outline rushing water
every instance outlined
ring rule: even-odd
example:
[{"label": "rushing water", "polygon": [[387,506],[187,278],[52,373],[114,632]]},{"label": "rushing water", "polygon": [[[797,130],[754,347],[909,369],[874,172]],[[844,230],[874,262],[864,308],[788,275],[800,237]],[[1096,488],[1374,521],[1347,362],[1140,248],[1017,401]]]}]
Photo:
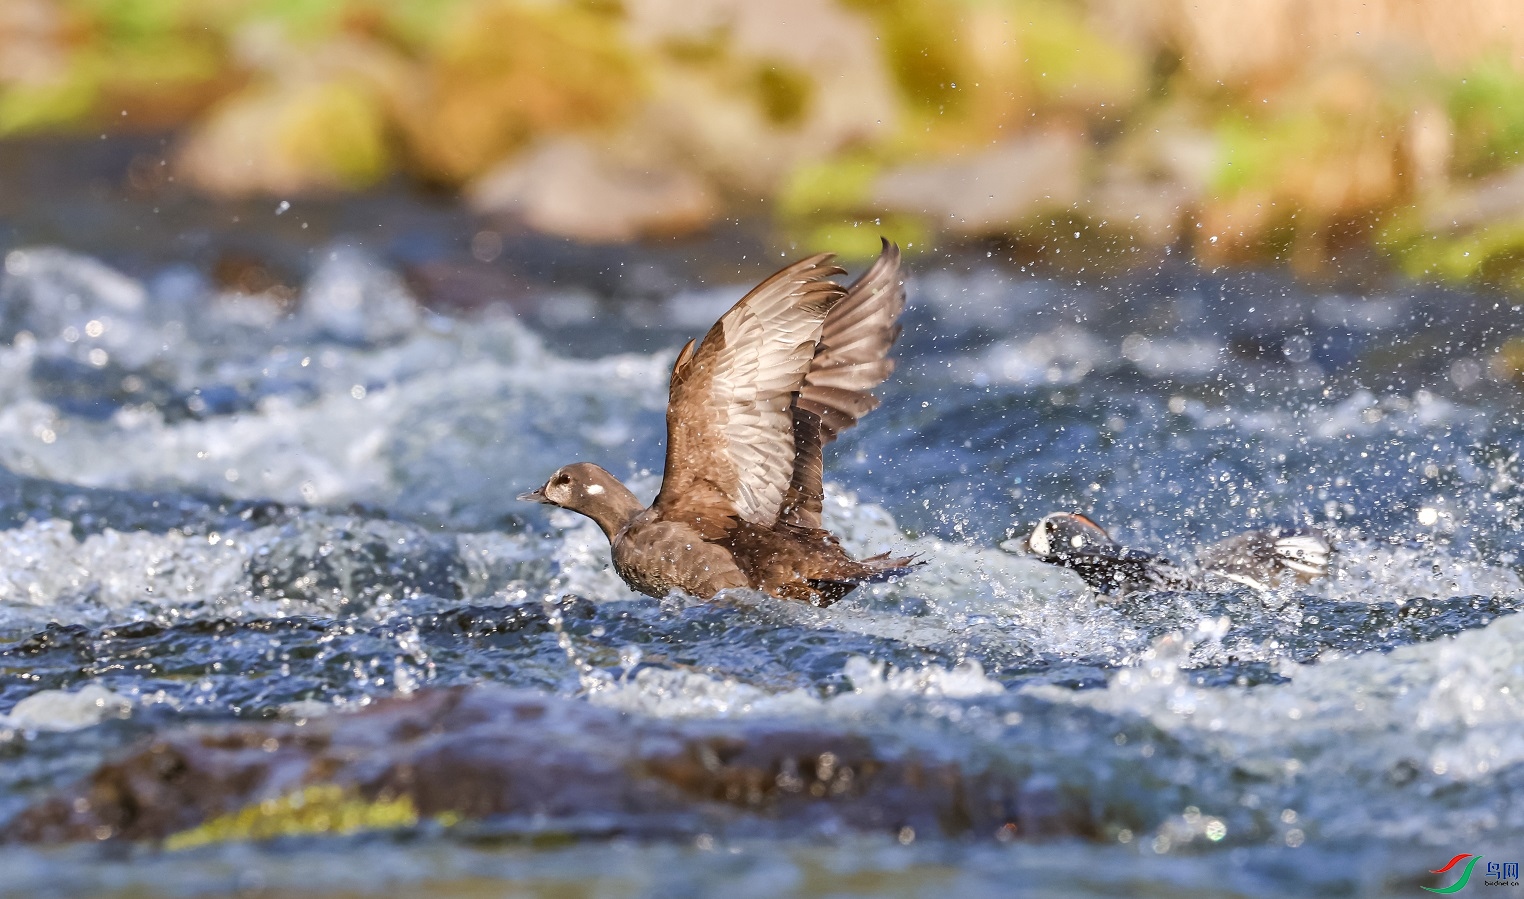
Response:
[{"label": "rushing water", "polygon": [[[1311,292],[1265,276],[1212,277],[1185,267],[1109,283],[1076,284],[994,267],[912,262],[908,322],[883,407],[842,439],[828,463],[828,520],[855,552],[920,552],[929,563],[903,582],[862,589],[826,611],[749,594],[707,603],[633,595],[610,570],[604,538],[588,520],[513,500],[568,460],[597,460],[650,496],[659,482],[666,376],[674,351],[745,291],[741,283],[632,304],[572,291],[538,295],[522,318],[501,310],[464,320],[418,310],[401,278],[358,250],[325,252],[289,315],[277,298],[220,292],[192,268],[173,265],[140,282],[64,249],[22,249],[5,256],[0,322],[0,818],[71,782],[135,738],[198,720],[324,714],[435,686],[492,681],[660,719],[790,723],[869,736],[1023,782],[1026,794],[1084,806],[1091,838],[1004,842],[999,834],[764,832],[611,841],[593,835],[556,847],[443,832],[199,850],[15,848],[0,851],[0,891],[21,895],[164,892],[488,890],[503,877],[564,895],[976,895],[1418,895],[1427,871],[1463,851],[1514,862],[1524,856],[1524,661],[1519,406],[1488,370],[1489,351],[1524,328],[1524,316],[1493,298],[1422,292],[1363,297]],[[1093,597],[1077,578],[999,548],[1009,534],[1058,509],[1084,509],[1127,543],[1182,557],[1198,544],[1269,523],[1321,524],[1341,548],[1332,579],[1303,590]]]}]

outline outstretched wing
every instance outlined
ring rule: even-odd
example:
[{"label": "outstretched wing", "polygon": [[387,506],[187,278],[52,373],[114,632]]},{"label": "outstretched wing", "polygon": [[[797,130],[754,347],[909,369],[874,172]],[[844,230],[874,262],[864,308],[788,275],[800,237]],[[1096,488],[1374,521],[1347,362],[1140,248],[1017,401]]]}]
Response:
[{"label": "outstretched wing", "polygon": [[870,391],[883,382],[895,367],[888,353],[901,331],[898,321],[907,301],[900,273],[899,248],[885,238],[880,256],[848,289],[846,296],[831,310],[824,323],[821,337],[794,407],[794,468],[780,517],[785,523],[818,529],[823,501],[823,447],[880,404]]},{"label": "outstretched wing", "polygon": [[670,381],[666,470],[655,508],[663,519],[682,519],[696,526],[706,539],[718,538],[734,517],[769,526],[776,520],[795,467],[795,442],[792,406],[813,360],[827,315],[846,293],[828,278],[843,271],[830,263],[831,255],[821,254],[786,267],[751,291],[712,327],[695,353],[691,341],[680,353]]}]

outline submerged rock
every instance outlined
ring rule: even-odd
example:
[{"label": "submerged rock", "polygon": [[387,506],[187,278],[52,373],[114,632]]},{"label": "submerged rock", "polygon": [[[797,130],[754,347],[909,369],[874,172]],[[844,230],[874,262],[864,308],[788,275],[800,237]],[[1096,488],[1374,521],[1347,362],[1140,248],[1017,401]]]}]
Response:
[{"label": "submerged rock", "polygon": [[[12,820],[0,834],[6,842],[54,842],[113,838],[195,844],[206,835],[272,836],[279,830],[253,820],[256,806],[276,815],[297,805],[292,798],[324,786],[341,798],[353,822],[484,821],[495,829],[590,836],[629,833],[656,836],[718,831],[735,833],[861,830],[913,835],[1092,835],[1098,829],[1085,805],[1054,786],[1036,790],[1030,772],[976,770],[864,735],[776,722],[674,721],[626,714],[575,700],[496,687],[430,691],[382,702],[360,713],[286,722],[194,728],[157,737],[103,766],[78,785],[35,803]],[[312,823],[304,817],[294,832],[312,832]]]}]

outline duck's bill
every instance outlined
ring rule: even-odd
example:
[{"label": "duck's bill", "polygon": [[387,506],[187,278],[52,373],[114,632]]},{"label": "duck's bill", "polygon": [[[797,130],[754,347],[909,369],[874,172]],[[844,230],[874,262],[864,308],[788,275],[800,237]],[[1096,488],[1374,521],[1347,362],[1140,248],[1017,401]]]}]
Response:
[{"label": "duck's bill", "polygon": [[516,498],[520,501],[544,504],[550,504],[550,500],[542,492],[543,488],[532,491],[519,494]]}]

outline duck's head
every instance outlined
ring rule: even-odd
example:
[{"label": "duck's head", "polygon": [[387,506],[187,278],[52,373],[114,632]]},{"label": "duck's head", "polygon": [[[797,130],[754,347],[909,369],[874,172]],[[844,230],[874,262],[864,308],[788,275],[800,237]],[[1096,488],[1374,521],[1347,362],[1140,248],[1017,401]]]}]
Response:
[{"label": "duck's head", "polygon": [[611,538],[645,508],[638,499],[616,478],[600,466],[590,463],[573,463],[559,469],[537,490],[518,495],[519,500],[551,505],[577,512],[593,519]]},{"label": "duck's head", "polygon": [[1077,513],[1053,513],[1041,519],[1027,539],[1027,551],[1043,559],[1071,555],[1114,555],[1120,547],[1106,531],[1087,517]]}]

